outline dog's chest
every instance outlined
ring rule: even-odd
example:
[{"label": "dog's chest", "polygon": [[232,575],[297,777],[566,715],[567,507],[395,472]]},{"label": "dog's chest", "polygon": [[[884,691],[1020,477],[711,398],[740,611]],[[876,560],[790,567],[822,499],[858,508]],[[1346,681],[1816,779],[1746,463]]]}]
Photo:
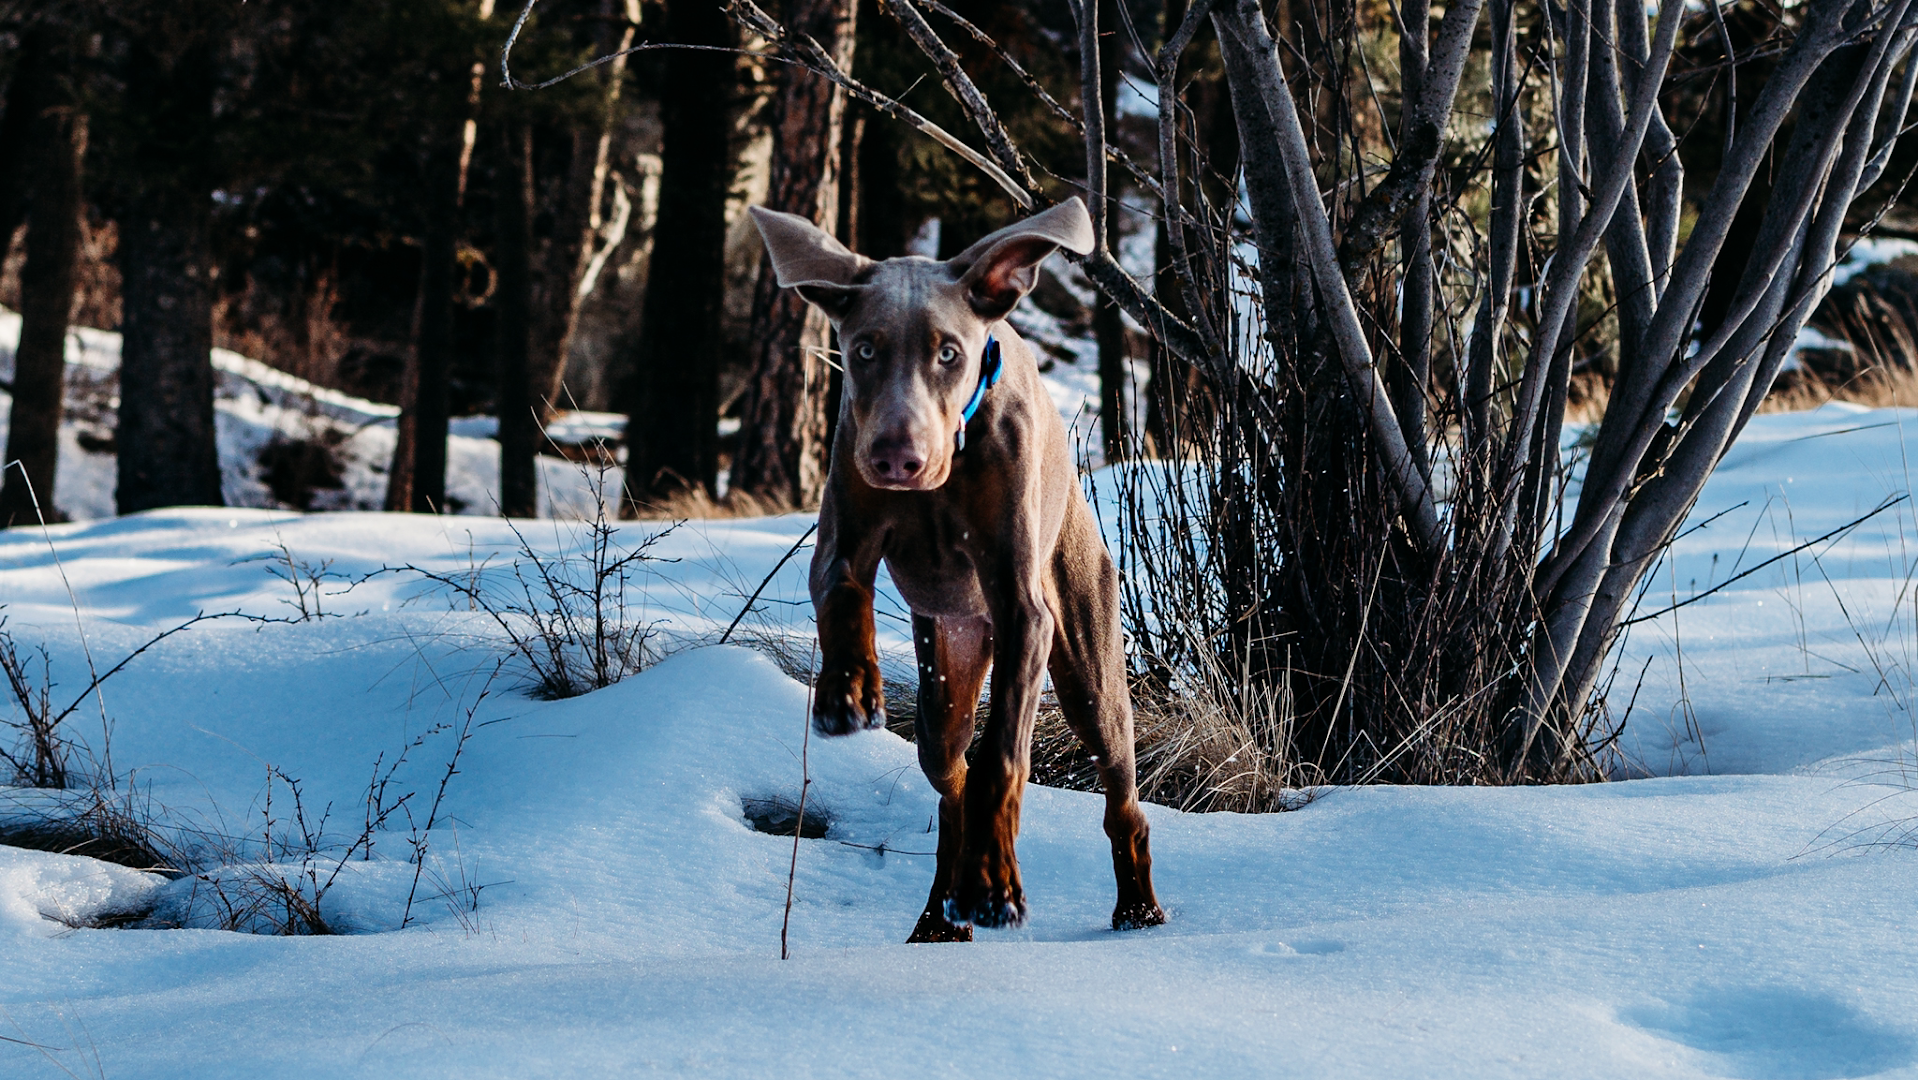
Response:
[{"label": "dog's chest", "polygon": [[928,616],[966,616],[984,614],[987,609],[976,558],[982,538],[975,534],[975,525],[957,514],[933,513],[898,522],[890,532],[885,554],[888,570],[902,598],[915,613]]}]

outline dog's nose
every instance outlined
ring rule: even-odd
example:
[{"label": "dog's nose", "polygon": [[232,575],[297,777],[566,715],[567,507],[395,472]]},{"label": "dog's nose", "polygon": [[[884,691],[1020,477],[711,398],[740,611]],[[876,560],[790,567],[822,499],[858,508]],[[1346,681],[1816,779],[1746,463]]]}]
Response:
[{"label": "dog's nose", "polygon": [[870,460],[874,472],[883,478],[895,480],[909,479],[921,471],[925,465],[924,457],[906,440],[880,440],[875,442],[871,450]]},{"label": "dog's nose", "polygon": [[923,468],[924,462],[915,454],[903,448],[889,452],[875,452],[872,461],[875,471],[882,477],[898,479],[908,478],[916,474]]}]

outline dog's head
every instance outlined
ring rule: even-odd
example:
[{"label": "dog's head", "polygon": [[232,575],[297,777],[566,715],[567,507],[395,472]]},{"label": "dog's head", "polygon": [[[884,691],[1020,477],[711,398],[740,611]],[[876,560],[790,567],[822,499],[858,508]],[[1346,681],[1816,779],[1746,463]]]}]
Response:
[{"label": "dog's head", "polygon": [[1040,264],[1061,246],[1083,255],[1093,250],[1093,231],[1084,204],[1075,197],[1038,215],[995,232],[948,261],[911,256],[877,262],[854,253],[803,218],[757,207],[750,210],[768,249],[779,286],[793,288],[827,315],[838,331],[845,381],[845,410],[852,426],[854,461],[863,479],[874,487],[897,490],[935,490],[948,479],[965,408],[978,385],[990,326],[1002,320],[1035,285]]}]

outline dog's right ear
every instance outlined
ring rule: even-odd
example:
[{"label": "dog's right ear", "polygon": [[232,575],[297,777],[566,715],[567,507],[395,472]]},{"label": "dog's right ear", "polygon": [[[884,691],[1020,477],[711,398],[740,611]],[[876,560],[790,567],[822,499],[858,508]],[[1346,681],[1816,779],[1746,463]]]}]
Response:
[{"label": "dog's right ear", "polygon": [[1092,252],[1095,238],[1089,215],[1082,201],[1076,195],[1043,212],[993,232],[947,262],[948,268],[965,290],[973,311],[990,322],[1003,318],[1037,285],[1039,265],[1061,247],[1082,255]]},{"label": "dog's right ear", "polygon": [[874,262],[855,253],[803,217],[754,206],[748,209],[767,247],[779,286],[795,289],[836,323],[844,317],[865,288],[856,279]]}]

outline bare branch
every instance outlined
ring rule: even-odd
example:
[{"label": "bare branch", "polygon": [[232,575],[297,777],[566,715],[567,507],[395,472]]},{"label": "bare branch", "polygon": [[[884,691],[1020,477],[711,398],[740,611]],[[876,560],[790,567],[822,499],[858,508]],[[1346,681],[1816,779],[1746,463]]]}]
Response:
[{"label": "bare branch", "polygon": [[1389,172],[1360,205],[1346,229],[1339,256],[1341,264],[1350,274],[1377,249],[1386,234],[1421,193],[1429,191],[1434,167],[1441,151],[1443,132],[1454,105],[1483,0],[1464,0],[1448,7],[1439,27],[1436,49],[1423,74],[1415,105],[1408,113]]},{"label": "bare branch", "polygon": [[[961,67],[956,56],[927,24],[912,0],[893,0],[883,6],[925,55],[934,63],[946,88],[981,132],[998,164],[1009,174],[1017,177],[1027,191],[1037,192],[1037,185],[1010,136],[982,94]],[[1098,211],[1094,208],[1096,226]]]},{"label": "bare branch", "polygon": [[740,23],[795,58],[801,65],[833,81],[854,97],[869,104],[883,114],[906,123],[944,146],[989,176],[1024,209],[1031,210],[1037,205],[1033,194],[996,164],[912,109],[866,86],[841,70],[819,44],[807,35],[793,35],[750,0],[728,0],[727,11]]},{"label": "bare branch", "polygon": [[1379,455],[1400,498],[1408,529],[1429,558],[1436,558],[1444,544],[1430,487],[1413,459],[1379,371],[1374,362],[1338,260],[1325,207],[1319,195],[1297,110],[1279,64],[1276,44],[1266,32],[1257,0],[1238,0],[1213,14],[1214,25],[1237,47],[1226,49],[1228,78],[1248,84],[1245,89],[1259,94],[1278,138],[1277,150],[1290,182],[1294,207],[1303,232],[1314,277],[1327,306],[1331,329],[1352,390],[1360,397]]}]

